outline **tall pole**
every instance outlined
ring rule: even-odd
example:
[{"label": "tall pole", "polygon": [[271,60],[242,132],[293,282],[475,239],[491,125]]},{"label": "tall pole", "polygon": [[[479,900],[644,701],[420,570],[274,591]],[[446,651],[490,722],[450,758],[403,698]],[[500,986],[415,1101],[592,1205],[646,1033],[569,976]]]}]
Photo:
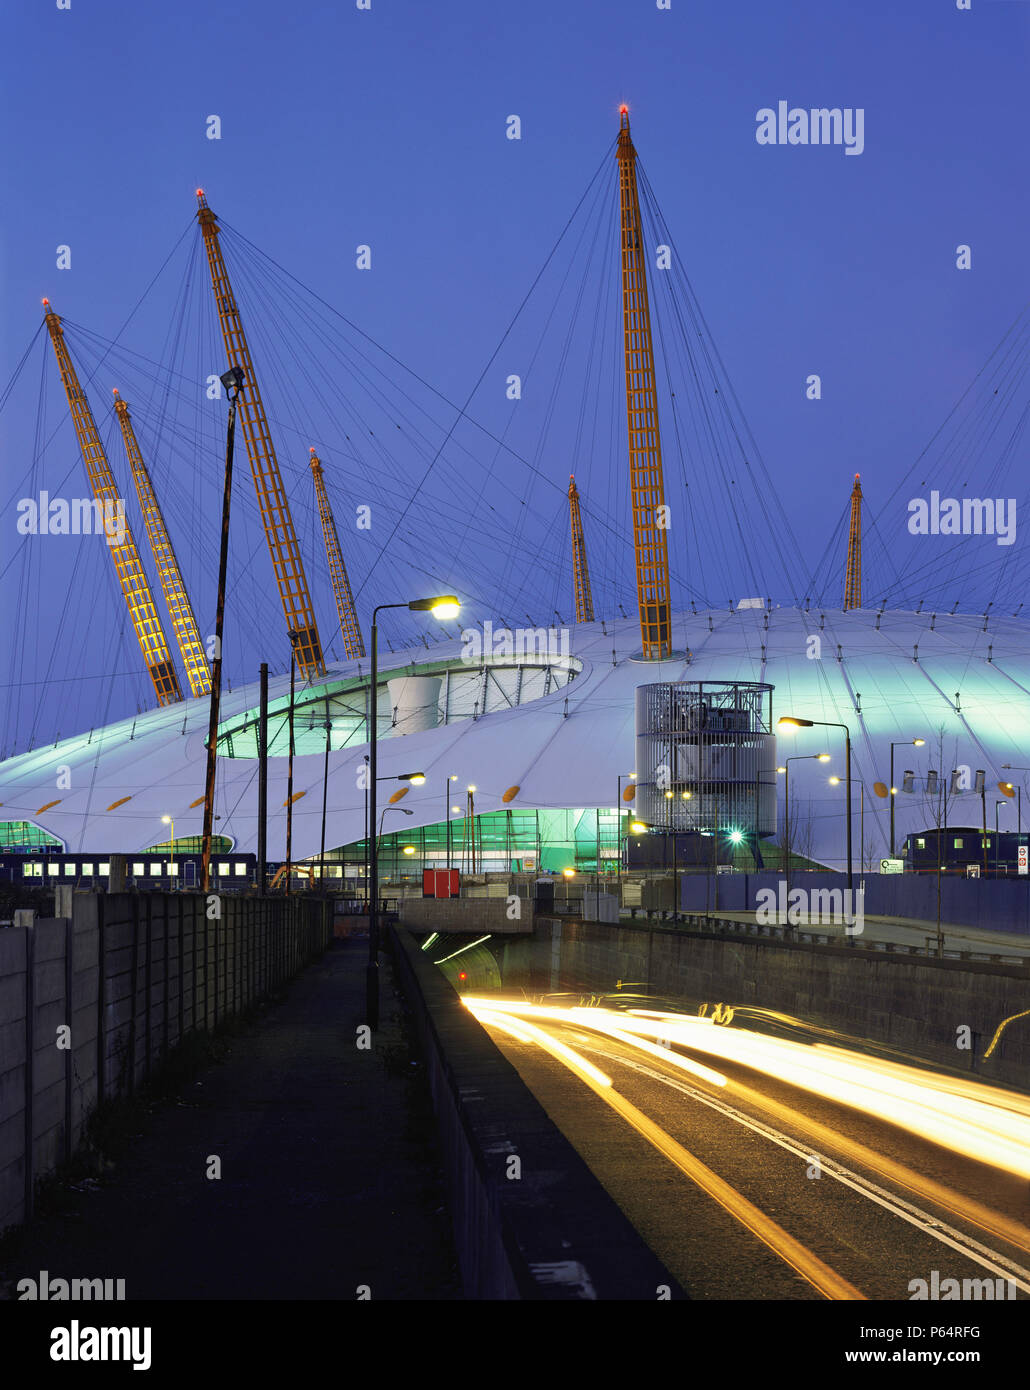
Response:
[{"label": "tall pole", "polygon": [[[450,797],[450,777],[448,776],[445,786],[445,863],[449,875],[451,855]],[[449,895],[449,881],[448,877],[448,897]]]},{"label": "tall pole", "polygon": [[324,761],[320,854],[320,886],[325,892],[325,843],[327,800],[331,725],[329,700],[327,696],[326,705],[326,722],[325,726],[326,738]]},{"label": "tall pole", "polygon": [[849,892],[853,889],[852,824],[852,784],[851,747],[850,730],[845,726],[846,737],[847,783],[847,860],[848,864],[847,877],[847,884]]},{"label": "tall pole", "polygon": [[1002,802],[996,801],[995,819],[996,823],[995,852],[995,859],[996,879],[999,875],[1000,864],[999,861],[999,839],[1000,835],[999,822],[999,808]]},{"label": "tall pole", "polygon": [[369,769],[369,829],[372,835],[369,851],[369,882],[370,904],[369,927],[369,956],[366,972],[366,1024],[373,1029],[378,1026],[379,1012],[378,941],[379,926],[378,863],[378,838],[374,832],[377,808],[376,789],[377,765],[377,700],[378,658],[377,607],[373,613],[370,636],[371,669],[368,712]]},{"label": "tall pole", "polygon": [[268,760],[268,663],[260,663],[260,706],[258,727],[258,888],[260,893],[265,893],[267,878],[267,784]]},{"label": "tall pole", "polygon": [[986,820],[986,780],[984,780],[984,786],[981,791],[982,811],[982,846],[983,868],[984,878],[986,878],[988,873],[987,825]]},{"label": "tall pole", "polygon": [[894,742],[890,743],[890,784],[888,789],[890,798],[890,852],[891,858],[895,858],[895,806],[896,792],[894,778]]},{"label": "tall pole", "polygon": [[226,452],[216,609],[214,653],[212,661],[202,846],[202,885],[204,893],[209,892],[216,769],[217,737],[220,707],[224,614],[235,432],[237,403],[244,380],[244,372],[238,367],[233,367],[222,377],[229,399]]},{"label": "tall pole", "polygon": [[286,838],[286,872],[285,893],[289,897],[291,889],[292,867],[292,824],[294,741],[294,709],[296,658],[296,639],[291,631],[291,661],[290,694],[288,717],[288,772]]},{"label": "tall pole", "polygon": [[621,878],[622,856],[622,839],[621,828],[622,802],[621,773],[617,778],[616,832],[617,838],[617,913],[621,908]]},{"label": "tall pole", "polygon": [[[368,791],[369,767],[369,757],[365,755],[364,815],[365,819],[364,862],[364,892],[366,915],[368,915],[370,906],[368,889],[369,885],[370,859],[370,829]],[[367,725],[367,698],[366,700],[366,729]]]}]

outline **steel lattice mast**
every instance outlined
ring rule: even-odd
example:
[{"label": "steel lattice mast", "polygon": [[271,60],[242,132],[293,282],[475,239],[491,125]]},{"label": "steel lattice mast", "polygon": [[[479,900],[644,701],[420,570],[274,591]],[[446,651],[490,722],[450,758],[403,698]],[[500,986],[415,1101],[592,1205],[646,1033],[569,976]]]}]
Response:
[{"label": "steel lattice mast", "polygon": [[861,544],[861,519],[862,493],[860,483],[860,475],[856,474],[851,499],[851,507],[844,604],[844,611],[861,607],[862,567]]},{"label": "steel lattice mast", "polygon": [[296,534],[254,372],[244,331],[222,254],[216,217],[209,207],[202,189],[197,189],[198,219],[202,230],[226,353],[231,365],[241,367],[246,377],[239,399],[239,410],[256,492],[289,632],[296,635],[295,646],[298,666],[308,679],[325,674],[323,654]]},{"label": "steel lattice mast", "polygon": [[594,612],[579,501],[579,494],[575,484],[574,475],[570,475],[569,496],[574,574],[574,591],[576,622],[594,622]]},{"label": "steel lattice mast", "polygon": [[[160,705],[175,704],[183,698],[176,673],[144,569],[124,511],[124,504],[113,475],[88,402],[71,361],[60,320],[44,298],[46,325],[51,339],[83,459],[95,498],[105,513],[106,539],[141,650]],[[118,518],[117,534],[112,534],[110,527],[114,517]]]},{"label": "steel lattice mast", "polygon": [[160,583],[193,698],[209,694],[211,687],[210,670],[200,639],[193,611],[172,544],[133,427],[128,406],[114,389],[115,407]]},{"label": "steel lattice mast", "polygon": [[671,652],[670,585],[665,526],[665,508],[655,371],[645,265],[645,257],[635,163],[636,155],[630,136],[628,109],[622,106],[617,151],[620,187],[620,229],[629,451],[637,583],[643,658],[660,660]]},{"label": "steel lattice mast", "polygon": [[330,574],[339,616],[341,632],[347,657],[351,659],[362,658],[366,653],[356,615],[353,597],[339,542],[334,520],[326,490],[321,462],[312,447],[310,464],[314,481],[323,531]]}]

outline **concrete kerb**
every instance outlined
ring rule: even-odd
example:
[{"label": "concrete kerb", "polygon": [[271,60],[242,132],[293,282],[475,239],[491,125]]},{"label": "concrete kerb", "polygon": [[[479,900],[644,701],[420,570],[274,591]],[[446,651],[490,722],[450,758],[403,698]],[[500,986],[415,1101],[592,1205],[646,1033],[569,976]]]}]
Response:
[{"label": "concrete kerb", "polygon": [[[632,1300],[685,1299],[687,1294],[649,1248],[488,1035],[462,1005],[452,986],[423,954],[404,928],[390,927],[388,936],[402,987],[422,1045],[440,1134],[457,1250],[467,1299],[589,1300]],[[509,1158],[519,1158],[520,1177],[509,1177]]]}]

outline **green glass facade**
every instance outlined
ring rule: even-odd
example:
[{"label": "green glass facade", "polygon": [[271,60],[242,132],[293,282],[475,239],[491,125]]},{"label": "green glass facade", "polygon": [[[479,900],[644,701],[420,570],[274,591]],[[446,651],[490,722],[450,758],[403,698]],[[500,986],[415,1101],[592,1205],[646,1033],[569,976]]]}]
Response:
[{"label": "green glass facade", "polygon": [[30,852],[42,848],[62,849],[63,845],[61,841],[35,825],[24,821],[0,821],[0,851],[8,853]]},{"label": "green glass facade", "polygon": [[[570,868],[579,873],[616,872],[619,856],[619,815],[613,808],[587,809],[523,809],[488,812],[472,818],[455,816],[450,823],[450,865],[466,872],[477,872],[562,871]],[[378,849],[382,879],[417,878],[423,868],[444,867],[448,861],[448,826],[441,822],[411,829],[385,830]],[[352,866],[364,864],[365,841],[358,841],[326,857]],[[622,813],[622,830],[626,833],[628,813]],[[414,854],[404,854],[405,847],[414,847]]]}]

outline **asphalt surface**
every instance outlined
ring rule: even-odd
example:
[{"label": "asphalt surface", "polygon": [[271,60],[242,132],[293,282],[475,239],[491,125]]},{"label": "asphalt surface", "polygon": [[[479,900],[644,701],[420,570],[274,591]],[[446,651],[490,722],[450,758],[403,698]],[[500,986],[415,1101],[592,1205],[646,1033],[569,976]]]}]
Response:
[{"label": "asphalt surface", "polygon": [[[1017,1278],[1030,1286],[1030,1186],[1023,1179],[965,1158],[884,1121],[814,1095],[746,1067],[699,1056],[730,1079],[724,1088],[699,1080],[661,1060],[585,1030],[533,1020],[606,1072],[623,1096],[865,1298],[872,1300],[909,1300],[912,1279],[976,1279]],[[570,1071],[538,1047],[491,1028],[491,1035],[653,1250],[696,1300],[818,1300],[826,1296],[810,1280],[683,1172]]]}]

